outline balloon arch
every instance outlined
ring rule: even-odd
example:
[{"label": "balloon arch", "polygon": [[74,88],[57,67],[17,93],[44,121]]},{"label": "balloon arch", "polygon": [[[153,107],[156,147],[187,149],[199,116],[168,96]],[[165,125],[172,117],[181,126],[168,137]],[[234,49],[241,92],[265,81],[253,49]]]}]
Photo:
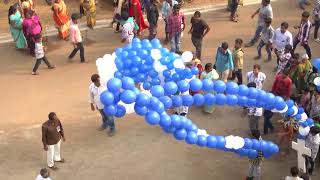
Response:
[{"label": "balloon arch", "polygon": [[[314,125],[313,119],[308,118],[303,108],[297,107],[292,100],[285,101],[282,97],[276,96],[271,93],[244,85],[238,85],[233,82],[225,83],[219,80],[213,82],[207,79],[201,80],[192,77],[199,73],[197,68],[185,68],[184,63],[192,61],[192,52],[186,51],[180,56],[162,47],[158,39],[140,41],[136,37],[131,44],[127,44],[122,48],[117,48],[112,55],[107,54],[102,58],[97,59],[96,64],[103,83],[106,83],[107,90],[102,93],[100,97],[101,101],[105,106],[104,111],[107,115],[118,117],[123,117],[126,113],[130,113],[134,112],[139,115],[144,117],[147,123],[151,125],[160,125],[164,132],[173,134],[175,139],[183,141],[189,144],[221,150],[235,153],[241,156],[246,156],[252,159],[257,157],[258,151],[262,151],[263,156],[267,158],[275,154],[279,151],[279,147],[274,143],[270,141],[251,139],[230,135],[225,137],[221,136],[216,136],[207,134],[206,130],[198,128],[191,120],[185,117],[177,115],[171,115],[166,112],[169,108],[184,106],[221,105],[248,107],[258,107],[281,113],[293,118],[299,126],[299,133],[298,138],[304,138],[309,133],[310,127]],[[208,94],[182,95],[189,90],[196,91],[210,91],[214,90],[216,94],[206,93]],[[137,84],[141,84],[141,90],[136,88]]]}]

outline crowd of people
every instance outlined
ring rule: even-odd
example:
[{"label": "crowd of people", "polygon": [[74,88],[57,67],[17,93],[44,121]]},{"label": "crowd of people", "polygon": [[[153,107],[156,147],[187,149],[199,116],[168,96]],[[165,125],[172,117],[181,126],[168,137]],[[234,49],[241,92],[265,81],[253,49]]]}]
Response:
[{"label": "crowd of people", "polygon": [[[236,38],[232,50],[227,42],[222,42],[217,50],[214,62],[205,64],[203,69],[201,62],[202,46],[203,39],[210,31],[210,27],[201,16],[201,12],[196,11],[191,19],[191,27],[188,33],[195,48],[194,59],[186,67],[196,67],[200,70],[197,78],[204,79],[230,81],[236,81],[240,85],[246,82],[248,87],[266,90],[263,86],[267,76],[258,62],[262,57],[262,50],[264,46],[267,54],[266,62],[272,61],[272,57],[276,57],[275,76],[272,88],[270,92],[285,99],[294,99],[296,104],[304,108],[307,115],[315,120],[315,126],[311,128],[310,132],[306,139],[306,146],[312,150],[312,157],[307,157],[308,173],[313,174],[314,166],[318,152],[320,141],[320,90],[314,83],[314,79],[320,76],[317,69],[311,64],[312,50],[309,45],[311,31],[314,27],[314,41],[319,42],[318,33],[320,25],[320,0],[315,0],[313,12],[303,11],[301,15],[301,21],[292,27],[299,30],[295,36],[288,30],[289,22],[283,21],[278,28],[274,28],[273,22],[274,18],[270,0],[262,0],[260,7],[252,14],[251,18],[258,16],[255,34],[247,44],[240,38]],[[145,29],[149,30],[148,38],[153,39],[157,37],[158,20],[161,16],[164,21],[165,43],[170,43],[172,52],[182,54],[181,41],[186,25],[184,14],[180,11],[183,1],[169,0],[164,0],[159,10],[159,2],[156,0],[114,0],[114,16],[110,27],[116,24],[115,32],[121,32],[121,42],[130,43],[134,37],[139,37]],[[45,49],[42,44],[43,27],[37,14],[32,0],[22,0],[10,7],[8,15],[10,30],[17,49],[29,49],[30,54],[34,56],[37,60],[32,72],[33,76],[39,74],[37,70],[43,60],[50,69],[56,68],[47,59],[44,53]],[[60,38],[64,40],[71,39],[74,49],[69,56],[71,60],[79,50],[81,62],[86,62],[82,37],[78,25],[82,16],[86,16],[87,26],[93,30],[96,23],[96,0],[80,0],[80,13],[72,13],[71,17],[63,0],[54,0],[52,4],[53,19]],[[278,122],[281,127],[279,131],[272,122],[273,112],[261,108],[249,107],[243,109],[243,115],[247,115],[250,133],[251,136],[259,140],[262,134],[267,135],[277,130],[279,137],[279,144],[281,148],[281,154],[285,156],[289,154],[290,144],[294,138],[299,126],[292,118],[284,117]],[[43,144],[47,154],[48,167],[55,170],[54,161],[64,162],[59,153],[61,139],[65,140],[61,123],[55,113],[50,113],[48,121],[43,124]],[[99,97],[105,87],[101,85],[99,75],[95,74],[91,77],[92,83],[89,88],[90,96],[90,106],[93,111],[97,109],[101,113],[103,123],[99,129],[103,130],[110,127],[108,134],[112,137],[115,133],[115,125],[113,117],[105,114]],[[243,69],[246,57],[242,46],[248,48],[254,46],[258,41],[256,63],[251,71],[244,73]],[[247,179],[260,179],[261,171],[262,155],[251,161]],[[243,4],[243,0],[228,0],[228,8],[231,12],[230,21],[238,22],[237,7]],[[286,179],[298,179],[299,170],[293,166],[291,173]],[[182,107],[174,110],[176,114],[185,116],[188,112],[188,108]],[[213,105],[205,105],[204,112],[211,114],[215,109]],[[294,52],[299,44],[305,49],[306,53],[301,54]],[[260,131],[260,117],[264,118],[263,133]],[[301,8],[308,4],[306,0],[301,0],[299,4]],[[41,170],[40,174],[45,176],[49,175],[46,170]],[[189,92],[193,95],[197,93],[216,93],[213,91],[208,92]],[[307,179],[309,174],[305,174],[300,178]],[[145,22],[144,13],[147,17]]]}]

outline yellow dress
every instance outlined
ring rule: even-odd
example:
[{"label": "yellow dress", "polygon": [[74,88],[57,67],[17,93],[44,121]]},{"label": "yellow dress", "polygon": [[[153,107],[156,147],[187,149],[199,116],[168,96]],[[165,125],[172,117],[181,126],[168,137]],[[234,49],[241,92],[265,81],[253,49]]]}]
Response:
[{"label": "yellow dress", "polygon": [[87,26],[91,28],[93,28],[96,24],[96,0],[80,0],[80,2],[84,10],[84,15],[86,15],[87,19]]}]

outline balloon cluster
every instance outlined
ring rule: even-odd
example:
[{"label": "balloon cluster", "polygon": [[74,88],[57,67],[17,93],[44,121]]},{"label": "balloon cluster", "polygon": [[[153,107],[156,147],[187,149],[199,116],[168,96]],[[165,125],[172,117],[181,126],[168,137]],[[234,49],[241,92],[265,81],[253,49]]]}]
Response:
[{"label": "balloon cluster", "polygon": [[[315,68],[317,68],[318,72],[320,72],[320,58],[316,58],[312,60],[312,63]],[[319,91],[320,93],[320,77],[316,77],[314,80],[314,82],[312,82],[316,85],[317,91]]]},{"label": "balloon cluster", "polygon": [[[115,53],[111,55],[106,55],[102,58],[97,60],[99,75],[104,74],[100,77],[106,80],[107,90],[102,93],[100,97],[101,101],[105,106],[104,111],[109,116],[123,117],[126,113],[133,111],[137,114],[144,117],[147,123],[151,125],[159,125],[167,133],[173,134],[174,138],[196,146],[212,148],[235,153],[241,156],[246,156],[252,159],[257,157],[259,150],[263,153],[264,157],[269,157],[278,152],[279,150],[278,146],[270,141],[259,140],[239,137],[231,135],[226,137],[209,135],[206,130],[198,128],[191,120],[183,116],[167,114],[166,109],[184,106],[221,105],[255,107],[259,107],[282,113],[287,113],[292,110],[294,111],[290,116],[306,116],[302,113],[295,113],[295,107],[290,101],[285,101],[280,97],[264,91],[231,82],[225,83],[219,80],[214,82],[208,79],[202,80],[193,77],[198,73],[198,68],[185,68],[184,63],[192,60],[192,53],[187,51],[180,56],[167,50],[161,46],[159,40],[155,39],[151,41],[145,40],[134,39],[131,44],[126,45],[125,47],[116,49]],[[184,95],[188,90],[197,91],[215,91],[217,94],[209,94]],[[141,83],[140,91],[136,86]]]}]

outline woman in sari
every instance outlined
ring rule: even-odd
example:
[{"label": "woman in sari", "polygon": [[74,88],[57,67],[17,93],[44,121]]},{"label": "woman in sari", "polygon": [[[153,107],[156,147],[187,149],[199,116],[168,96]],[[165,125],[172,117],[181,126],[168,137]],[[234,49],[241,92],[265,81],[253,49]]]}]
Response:
[{"label": "woman in sari", "polygon": [[[201,73],[201,77],[202,81],[203,79],[216,80],[220,77],[219,76],[215,69],[213,69],[213,67],[212,63],[208,63],[205,66],[205,70]],[[215,111],[214,105],[205,105],[204,108],[204,112],[211,114]],[[214,94],[216,92],[212,91],[206,91],[205,94],[208,93]]]},{"label": "woman in sari", "polygon": [[139,27],[139,29],[137,33],[139,34],[137,35],[141,35],[141,32],[145,29],[149,27],[145,24],[145,22],[143,16],[143,14],[141,8],[140,1],[138,0],[130,0],[129,15],[134,18]]},{"label": "woman in sari", "polygon": [[8,20],[10,25],[10,31],[15,43],[16,43],[16,49],[25,49],[27,46],[26,40],[23,33],[22,26],[23,20],[20,13],[17,9],[17,6],[14,5],[9,8],[8,16]]},{"label": "woman in sari", "polygon": [[80,3],[83,8],[84,12],[84,16],[85,14],[87,18],[87,25],[90,29],[94,29],[93,28],[96,24],[96,2],[97,4],[96,0],[81,0]]},{"label": "woman in sari", "polygon": [[307,54],[304,54],[301,59],[301,61],[298,66],[297,69],[297,82],[296,86],[297,92],[299,95],[303,89],[307,87],[307,83],[305,81],[305,77],[307,73],[311,70],[312,70],[312,66],[309,60],[309,58]]},{"label": "woman in sari", "polygon": [[35,39],[34,37],[42,33],[42,27],[38,16],[31,10],[29,10],[26,15],[26,17],[23,22],[22,27],[23,25],[23,31],[27,41],[28,47],[30,51],[30,54],[33,55],[35,54]]},{"label": "woman in sari", "polygon": [[70,22],[69,17],[67,12],[67,8],[63,0],[55,0],[53,6],[52,5],[53,14],[53,18],[55,22],[59,33],[59,37],[64,40],[67,40],[69,33]]}]

